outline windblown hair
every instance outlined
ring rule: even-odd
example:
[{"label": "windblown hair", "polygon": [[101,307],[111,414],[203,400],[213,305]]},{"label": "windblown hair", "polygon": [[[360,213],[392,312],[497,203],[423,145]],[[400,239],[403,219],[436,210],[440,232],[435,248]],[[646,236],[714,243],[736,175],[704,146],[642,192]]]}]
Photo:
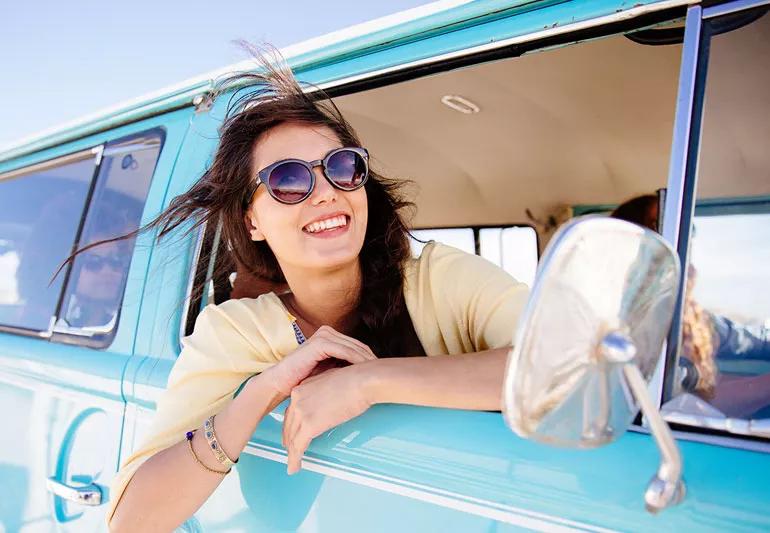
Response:
[{"label": "windblown hair", "polygon": [[[276,258],[266,241],[256,242],[251,239],[245,221],[249,200],[247,196],[253,182],[252,159],[254,145],[272,128],[287,122],[326,127],[336,134],[343,146],[362,146],[359,137],[328,96],[317,88],[299,83],[275,50],[260,50],[250,47],[258,66],[257,71],[232,75],[218,84],[217,96],[234,90],[228,103],[226,116],[220,128],[220,141],[211,165],[189,191],[173,199],[168,208],[142,230],[159,229],[158,239],[162,238],[189,221],[193,221],[188,233],[205,224],[221,224],[220,252],[229,249],[232,263],[217,261],[222,268],[232,269],[233,264],[250,279],[263,281],[262,286],[285,285],[286,281]],[[371,170],[365,188],[368,206],[368,224],[359,257],[362,274],[361,296],[357,308],[358,324],[351,334],[370,346],[380,357],[413,355],[420,346],[407,312],[403,295],[404,264],[410,255],[407,227],[402,217],[403,210],[414,206],[399,193],[404,182],[386,178]]]}]

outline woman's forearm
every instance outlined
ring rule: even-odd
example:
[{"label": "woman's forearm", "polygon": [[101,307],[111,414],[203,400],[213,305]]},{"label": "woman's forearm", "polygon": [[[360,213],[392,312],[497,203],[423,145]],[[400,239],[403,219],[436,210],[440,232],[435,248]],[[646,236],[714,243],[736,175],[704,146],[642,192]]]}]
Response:
[{"label": "woman's forearm", "polygon": [[[210,472],[196,462],[189,449],[185,439],[178,443],[156,454],[139,467],[126,488],[116,509],[110,524],[111,531],[170,531],[181,524],[201,506],[221,482],[224,476]],[[270,384],[265,374],[260,374],[249,381],[238,396],[216,416],[215,425],[217,439],[228,457],[235,458],[240,454],[262,418],[283,399]],[[202,433],[197,431],[192,441],[196,453],[200,460],[210,468],[221,471],[225,469],[215,458]]]},{"label": "woman's forearm", "polygon": [[371,403],[395,403],[474,410],[501,410],[501,397],[506,361],[510,348],[501,348],[482,352],[458,355],[427,357],[390,358],[382,359],[361,365],[360,370],[366,373],[365,387]]}]

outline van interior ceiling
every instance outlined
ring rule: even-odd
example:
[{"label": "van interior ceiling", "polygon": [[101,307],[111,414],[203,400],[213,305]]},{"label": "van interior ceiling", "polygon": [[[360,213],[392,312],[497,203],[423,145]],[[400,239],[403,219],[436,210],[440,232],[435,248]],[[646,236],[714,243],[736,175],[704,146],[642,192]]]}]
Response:
[{"label": "van interior ceiling", "polygon": [[[373,155],[372,166],[389,176],[411,179],[417,184],[415,227],[529,223],[526,211],[543,218],[561,206],[615,204],[635,195],[653,192],[667,183],[682,44],[655,46],[638,44],[620,35],[610,37],[464,68],[341,97],[335,100]],[[714,39],[731,39],[713,48],[710,72],[723,71],[721,84],[706,97],[712,100],[705,109],[719,108],[719,123],[741,124],[760,129],[769,127],[752,118],[752,106],[767,106],[768,70],[749,69],[734,58],[749,48],[761,47],[767,58],[770,15],[735,33]],[[710,196],[734,196],[735,189],[720,191],[718,172],[722,162],[752,156],[742,167],[757,173],[746,177],[749,190],[769,181],[758,169],[769,168],[767,147],[740,147],[753,137],[744,127],[730,130],[731,140],[716,143],[711,137],[724,135],[725,131],[704,130],[704,143],[713,149],[702,157],[701,178]],[[462,113],[442,103],[446,95],[457,95],[478,106],[479,112]],[[734,86],[756,88],[751,94],[736,97]]]}]

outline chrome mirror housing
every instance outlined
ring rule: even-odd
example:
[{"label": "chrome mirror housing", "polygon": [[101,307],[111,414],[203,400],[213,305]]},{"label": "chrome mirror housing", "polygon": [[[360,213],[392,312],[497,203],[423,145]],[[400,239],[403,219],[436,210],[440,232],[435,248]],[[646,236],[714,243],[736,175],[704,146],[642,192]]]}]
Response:
[{"label": "chrome mirror housing", "polygon": [[647,385],[655,370],[670,326],[680,281],[679,259],[673,249],[656,233],[622,220],[595,216],[578,218],[566,224],[554,235],[541,260],[534,286],[515,335],[507,366],[503,395],[505,420],[513,431],[521,436],[547,444],[576,448],[591,448],[611,442],[624,433],[641,408],[660,447],[663,460],[645,495],[648,511],[655,512],[680,501],[684,494],[684,485],[681,479],[681,456],[669,429],[648,394]]}]

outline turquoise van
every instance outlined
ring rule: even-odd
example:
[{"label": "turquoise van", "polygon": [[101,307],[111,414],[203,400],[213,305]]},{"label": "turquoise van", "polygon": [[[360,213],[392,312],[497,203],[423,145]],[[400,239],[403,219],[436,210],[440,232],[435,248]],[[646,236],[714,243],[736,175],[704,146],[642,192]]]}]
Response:
[{"label": "turquoise van", "polygon": [[[663,530],[770,531],[770,268],[770,1],[626,0],[442,0],[283,50],[297,76],[326,90],[362,137],[381,173],[414,181],[414,237],[441,240],[488,258],[528,283],[537,283],[535,265],[557,226],[579,215],[607,212],[631,196],[657,194],[661,233],[682,265],[671,325],[655,332],[667,341],[649,376],[649,405],[628,431],[607,446],[579,449],[550,446],[512,433],[503,414],[382,405],[314,440],[297,476],[287,477],[281,438],[282,404],[260,425],[235,469],[182,531],[425,531],[500,532],[527,529],[552,531]],[[153,218],[204,171],[216,147],[227,98],[211,99],[215,79],[229,71],[252,68],[246,61],[5,148],[0,159],[0,532],[103,531],[110,483],[120,464],[141,441],[175,360],[202,307],[230,299],[233,278],[212,279],[201,293],[191,289],[227,257],[214,227],[157,244],[151,234],[88,250],[51,278],[74,248],[129,232]],[[724,331],[710,365],[717,377],[713,389],[701,394],[689,387],[694,367],[682,353],[695,333],[685,318],[691,313],[713,317]],[[686,487],[658,508],[644,505],[649,478],[659,467],[660,412],[671,428],[679,452],[661,446],[665,465],[678,464]]]}]

